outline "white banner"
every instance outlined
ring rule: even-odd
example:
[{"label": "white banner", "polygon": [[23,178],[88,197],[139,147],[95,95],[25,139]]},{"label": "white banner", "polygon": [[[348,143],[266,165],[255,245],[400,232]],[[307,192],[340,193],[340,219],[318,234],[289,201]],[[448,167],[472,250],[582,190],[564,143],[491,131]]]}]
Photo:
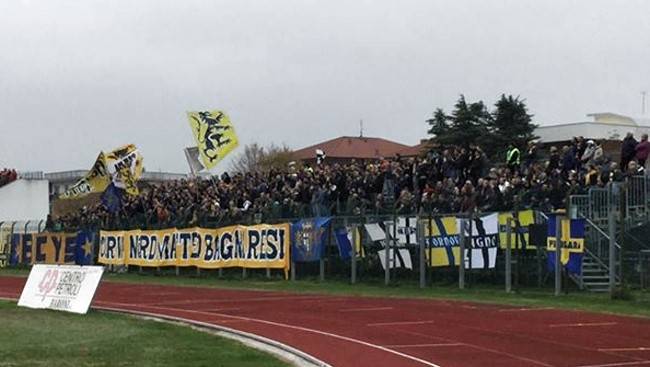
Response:
[{"label": "white banner", "polygon": [[[409,250],[402,248],[394,249],[390,248],[389,251],[389,263],[390,269],[400,268],[413,269],[412,262]],[[383,269],[386,270],[386,250],[381,250],[377,252]]]},{"label": "white banner", "polygon": [[18,306],[40,309],[50,309],[85,314],[88,310],[102,276],[104,268],[99,266],[53,265],[36,264],[32,268],[25,286],[18,302]]},{"label": "white banner", "polygon": [[[472,241],[466,250],[464,258],[466,269],[493,269],[496,265],[497,250],[499,246],[498,213],[493,213],[480,217],[476,217],[471,224],[472,232]],[[467,219],[457,218],[457,227],[464,232],[466,239],[469,235],[469,230],[470,224]]]}]

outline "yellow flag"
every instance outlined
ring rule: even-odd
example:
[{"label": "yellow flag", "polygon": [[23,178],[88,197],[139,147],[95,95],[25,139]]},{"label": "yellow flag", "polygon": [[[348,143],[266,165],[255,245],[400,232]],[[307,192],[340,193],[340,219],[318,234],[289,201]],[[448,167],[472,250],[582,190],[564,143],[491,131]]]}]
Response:
[{"label": "yellow flag", "polygon": [[136,183],[141,176],[143,171],[143,159],[135,145],[130,144],[118,148],[106,154],[101,151],[91,170],[82,178],[70,188],[60,195],[60,199],[75,199],[80,198],[92,193],[104,192],[112,180],[119,187],[125,189],[129,194],[136,195],[138,194]]},{"label": "yellow flag", "polygon": [[109,172],[112,173],[118,172],[125,168],[129,170],[134,179],[137,180],[141,177],[143,170],[143,159],[138,149],[132,144],[128,144],[115,149],[112,151],[106,154],[106,164]]},{"label": "yellow flag", "polygon": [[213,111],[188,112],[188,120],[197,144],[202,164],[207,169],[211,169],[222,159],[238,146],[238,140],[231,122],[228,116],[222,111],[215,110]]},{"label": "yellow flag", "polygon": [[110,177],[107,170],[105,155],[101,152],[92,168],[85,176],[63,193],[60,196],[61,199],[73,199],[80,198],[92,193],[102,192],[107,188],[110,183]]},{"label": "yellow flag", "polygon": [[110,152],[106,156],[107,168],[113,177],[113,182],[116,187],[123,189],[130,195],[138,195],[139,191],[137,185],[137,180],[141,177],[143,170],[143,158],[134,144],[129,144],[118,148]]},{"label": "yellow flag", "polygon": [[[515,250],[522,247],[528,250],[534,250],[537,248],[529,243],[530,237],[528,231],[530,225],[535,223],[534,216],[534,212],[531,210],[518,211],[519,229],[519,233],[516,232],[515,220],[511,220],[511,249]],[[500,245],[500,249],[506,249],[507,245],[507,222],[508,218],[513,218],[513,212],[505,212],[503,213],[499,213],[499,223]]]}]

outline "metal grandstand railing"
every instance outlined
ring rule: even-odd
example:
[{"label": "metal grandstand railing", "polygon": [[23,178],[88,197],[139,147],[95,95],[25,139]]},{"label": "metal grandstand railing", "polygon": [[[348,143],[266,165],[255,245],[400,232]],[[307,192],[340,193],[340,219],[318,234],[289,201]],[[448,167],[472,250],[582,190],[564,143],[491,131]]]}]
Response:
[{"label": "metal grandstand railing", "polygon": [[[569,196],[569,216],[576,218],[583,218],[587,219],[586,234],[586,257],[590,260],[585,262],[590,270],[599,275],[593,276],[595,284],[599,284],[600,274],[609,273],[609,242],[612,235],[608,227],[610,218],[614,221],[614,239],[617,252],[615,261],[617,277],[617,281],[621,281],[623,267],[633,272],[641,268],[640,263],[643,259],[642,252],[650,249],[646,241],[641,240],[645,235],[646,228],[650,232],[650,188],[648,175],[628,177],[624,182],[609,183],[604,187],[595,187],[588,190],[585,194]],[[588,277],[583,277],[582,282],[588,287]]]}]

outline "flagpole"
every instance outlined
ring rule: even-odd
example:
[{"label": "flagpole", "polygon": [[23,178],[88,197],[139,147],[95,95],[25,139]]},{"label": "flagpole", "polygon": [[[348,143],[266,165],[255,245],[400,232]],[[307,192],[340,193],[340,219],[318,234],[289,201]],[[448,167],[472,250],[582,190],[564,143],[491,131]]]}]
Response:
[{"label": "flagpole", "polygon": [[191,163],[191,158],[187,149],[183,149],[188,165],[190,169],[190,173],[192,177],[192,178],[196,177],[196,173],[192,164]]}]

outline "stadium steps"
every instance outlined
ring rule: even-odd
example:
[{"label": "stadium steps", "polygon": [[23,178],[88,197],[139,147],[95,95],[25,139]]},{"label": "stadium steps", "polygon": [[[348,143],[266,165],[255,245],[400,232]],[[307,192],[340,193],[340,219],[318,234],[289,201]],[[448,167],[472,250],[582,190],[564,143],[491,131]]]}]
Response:
[{"label": "stadium steps", "polygon": [[[590,252],[586,252],[583,258],[582,273],[579,278],[583,289],[592,292],[609,292],[609,268],[596,258]],[[618,277],[617,278],[617,285],[620,284]]]}]

